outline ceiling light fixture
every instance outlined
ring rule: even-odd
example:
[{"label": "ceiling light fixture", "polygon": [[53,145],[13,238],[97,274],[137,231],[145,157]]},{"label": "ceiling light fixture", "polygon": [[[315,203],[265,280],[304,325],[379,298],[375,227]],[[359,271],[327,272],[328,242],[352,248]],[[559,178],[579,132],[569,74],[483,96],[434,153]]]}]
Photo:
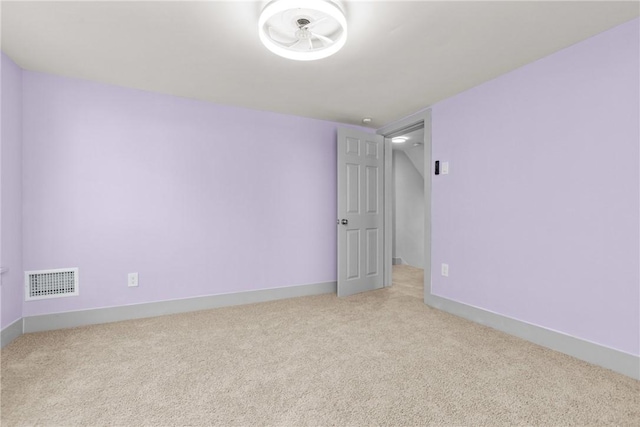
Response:
[{"label": "ceiling light fixture", "polygon": [[344,46],[347,36],[347,24],[344,12],[339,2],[331,0],[273,0],[263,10],[259,19],[259,37],[263,44],[272,52],[285,58],[302,61],[322,59],[334,54]]},{"label": "ceiling light fixture", "polygon": [[392,143],[403,143],[407,141],[408,139],[407,137],[399,136],[401,137],[396,137],[392,138]]},{"label": "ceiling light fixture", "polygon": [[362,119],[362,123],[365,124],[370,124],[372,122],[372,118],[368,117],[366,117]]}]

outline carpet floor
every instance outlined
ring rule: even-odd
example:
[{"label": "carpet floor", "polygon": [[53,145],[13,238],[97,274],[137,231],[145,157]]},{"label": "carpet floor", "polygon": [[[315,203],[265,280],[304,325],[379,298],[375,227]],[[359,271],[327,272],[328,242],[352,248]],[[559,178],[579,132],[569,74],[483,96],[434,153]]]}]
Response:
[{"label": "carpet floor", "polygon": [[640,426],[640,382],[426,306],[422,302],[422,270],[397,265],[394,272],[394,287],[340,299],[331,294],[24,335],[2,350],[1,373],[1,421],[3,426],[40,425],[118,425],[125,426],[196,425],[247,426],[259,425],[316,426],[531,425]]}]

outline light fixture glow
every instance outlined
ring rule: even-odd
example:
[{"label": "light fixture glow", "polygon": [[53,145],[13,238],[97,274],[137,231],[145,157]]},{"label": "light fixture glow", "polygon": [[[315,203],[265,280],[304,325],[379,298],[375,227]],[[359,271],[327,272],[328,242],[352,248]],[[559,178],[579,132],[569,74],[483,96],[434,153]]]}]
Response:
[{"label": "light fixture glow", "polygon": [[[332,55],[339,51],[345,44],[347,36],[347,24],[345,16],[339,5],[335,1],[327,0],[274,0],[265,7],[260,16],[258,24],[259,30],[259,37],[263,44],[272,52],[280,56],[290,59],[304,61],[321,59]],[[280,14],[291,14],[292,11],[312,11],[324,16],[318,22],[325,19],[334,20],[341,30],[335,41],[325,34],[316,34],[310,29],[314,22],[309,20],[302,14],[297,21],[298,25],[297,31],[292,32],[289,27],[289,37],[294,36],[294,43],[278,43],[270,34],[271,27],[267,25],[269,20]],[[304,50],[296,49],[301,42],[308,43],[308,48]],[[317,39],[323,45],[319,47],[313,47],[313,39]],[[299,23],[307,21],[307,25]],[[280,30],[276,28],[276,33]]]},{"label": "light fixture glow", "polygon": [[399,136],[401,137],[396,137],[392,138],[392,143],[403,143],[407,141],[408,139],[407,137]]}]

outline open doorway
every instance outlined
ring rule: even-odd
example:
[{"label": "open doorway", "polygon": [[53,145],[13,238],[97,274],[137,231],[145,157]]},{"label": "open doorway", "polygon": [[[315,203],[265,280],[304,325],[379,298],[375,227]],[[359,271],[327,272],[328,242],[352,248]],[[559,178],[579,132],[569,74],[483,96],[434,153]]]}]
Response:
[{"label": "open doorway", "polygon": [[391,138],[392,158],[392,230],[391,234],[392,244],[391,252],[392,258],[392,282],[399,292],[421,299],[424,294],[425,236],[425,161],[424,126],[420,126],[395,135]]},{"label": "open doorway", "polygon": [[[431,136],[431,110],[426,109],[379,129],[377,133],[385,137],[385,209],[385,243],[384,248],[385,286],[391,286],[395,284],[405,285],[406,292],[417,295],[423,290],[422,300],[428,305],[431,301],[431,178],[432,173]],[[396,179],[395,172],[400,171],[397,167],[400,162],[415,169],[412,181],[414,186],[420,186],[414,182],[418,175],[422,177],[422,193],[415,202],[421,205],[407,209],[397,206],[396,187],[406,180]],[[422,247],[402,240],[401,234],[413,228],[417,230],[418,236],[422,236]],[[405,137],[403,143],[392,144],[392,138]],[[411,192],[409,188],[401,187],[406,194]],[[422,222],[422,229],[415,227],[418,222]],[[403,153],[399,155],[402,146]],[[407,224],[407,218],[412,224]],[[401,237],[400,243],[396,237]],[[399,208],[403,212],[397,212]],[[394,267],[396,272],[394,277]],[[400,274],[402,270],[405,274]]]},{"label": "open doorway", "polygon": [[[338,128],[337,180],[338,184],[337,218],[338,234],[338,270],[337,291],[339,297],[394,285],[394,281],[407,279],[412,281],[413,293],[423,292],[423,301],[428,304],[431,299],[431,110],[425,110],[380,129],[374,134],[351,128]],[[413,198],[418,205],[415,209],[406,209],[407,217],[397,213],[400,222],[394,221],[394,211],[400,209],[395,203],[394,153],[392,141],[393,137],[404,137],[405,148],[401,154],[396,154],[396,163],[412,164],[416,174],[422,175],[422,196]],[[422,235],[423,245],[408,243],[395,239],[402,234],[398,227],[404,228],[406,218],[422,223],[423,227],[413,234]],[[401,278],[393,279],[393,261],[395,257],[396,265],[416,268]],[[420,275],[423,279],[420,288]]]}]

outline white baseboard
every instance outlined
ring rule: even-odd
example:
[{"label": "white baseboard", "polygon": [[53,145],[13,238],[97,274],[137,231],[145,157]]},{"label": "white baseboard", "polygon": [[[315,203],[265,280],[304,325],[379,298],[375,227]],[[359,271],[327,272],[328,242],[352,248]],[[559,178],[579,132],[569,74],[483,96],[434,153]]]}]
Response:
[{"label": "white baseboard", "polygon": [[0,348],[3,348],[11,342],[23,334],[23,317],[15,321],[3,329],[2,328],[0,339]]},{"label": "white baseboard", "polygon": [[518,337],[542,346],[558,351],[585,361],[617,372],[635,379],[640,379],[640,357],[584,340],[538,326],[504,316],[475,307],[430,294],[426,294],[426,303],[430,306]]},{"label": "white baseboard", "polygon": [[224,294],[140,304],[50,314],[24,317],[24,333],[28,333],[106,323],[194,311],[223,307],[264,302],[297,297],[317,295],[328,293],[336,293],[337,282],[321,283]]}]

